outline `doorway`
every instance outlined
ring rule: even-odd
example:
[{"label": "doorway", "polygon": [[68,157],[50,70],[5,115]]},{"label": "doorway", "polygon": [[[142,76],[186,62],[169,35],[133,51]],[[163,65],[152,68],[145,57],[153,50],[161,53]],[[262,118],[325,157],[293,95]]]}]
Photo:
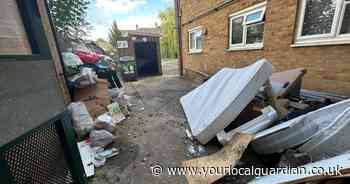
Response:
[{"label": "doorway", "polygon": [[157,47],[156,42],[137,42],[134,44],[135,50],[135,57],[137,65],[137,71],[139,76],[146,76],[155,75],[159,74],[159,64],[157,54]]}]

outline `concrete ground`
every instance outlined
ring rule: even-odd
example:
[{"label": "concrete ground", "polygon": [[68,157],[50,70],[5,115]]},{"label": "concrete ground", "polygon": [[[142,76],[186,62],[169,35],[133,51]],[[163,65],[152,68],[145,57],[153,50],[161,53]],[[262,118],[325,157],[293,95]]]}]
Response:
[{"label": "concrete ground", "polygon": [[131,105],[131,116],[117,127],[116,140],[113,146],[119,149],[120,153],[116,157],[108,159],[106,163],[103,167],[96,170],[96,175],[88,181],[89,183],[96,184],[153,184],[162,183],[166,184],[179,183],[186,183],[185,176],[168,176],[168,174],[162,174],[159,176],[153,176],[150,167],[156,165],[160,165],[165,169],[168,167],[180,166],[182,161],[188,159],[186,155],[186,148],[190,143],[186,138],[185,130],[186,120],[179,101],[180,97],[184,95],[196,86],[192,83],[178,76],[178,68],[175,60],[163,62],[163,76],[148,77],[135,82],[125,84],[126,95],[129,97],[129,102]]}]

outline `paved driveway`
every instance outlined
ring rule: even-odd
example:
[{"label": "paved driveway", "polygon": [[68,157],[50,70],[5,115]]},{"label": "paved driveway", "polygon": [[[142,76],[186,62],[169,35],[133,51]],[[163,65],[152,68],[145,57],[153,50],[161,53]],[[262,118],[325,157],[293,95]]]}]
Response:
[{"label": "paved driveway", "polygon": [[181,162],[186,159],[186,147],[189,143],[185,134],[186,119],[178,99],[195,87],[192,83],[176,75],[178,71],[176,62],[165,62],[163,65],[163,76],[145,78],[136,82],[126,84],[126,93],[129,97],[129,101],[132,105],[131,117],[118,126],[116,136],[118,136],[114,146],[120,149],[120,154],[114,158],[107,160],[106,165],[96,171],[96,176],[90,180],[90,183],[99,184],[113,184],[120,183],[141,184],[145,183],[150,184],[165,183],[163,184],[182,183],[186,183],[185,177],[163,175],[157,176],[153,176],[151,172],[150,167],[156,164],[163,166],[164,170],[168,167],[180,166]]}]

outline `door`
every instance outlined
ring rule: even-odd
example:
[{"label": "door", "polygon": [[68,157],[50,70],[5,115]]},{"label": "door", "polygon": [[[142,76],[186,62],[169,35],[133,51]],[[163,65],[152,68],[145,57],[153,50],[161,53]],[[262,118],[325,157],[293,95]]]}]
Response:
[{"label": "door", "polygon": [[138,75],[141,76],[157,75],[159,72],[159,68],[157,59],[157,47],[156,42],[136,42],[134,46],[135,50],[135,57],[137,65]]}]

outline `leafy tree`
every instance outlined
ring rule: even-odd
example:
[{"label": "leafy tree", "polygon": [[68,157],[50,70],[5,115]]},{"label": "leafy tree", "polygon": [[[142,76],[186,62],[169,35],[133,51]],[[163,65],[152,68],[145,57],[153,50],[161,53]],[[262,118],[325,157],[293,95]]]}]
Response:
[{"label": "leafy tree", "polygon": [[64,39],[69,40],[81,41],[87,35],[90,28],[90,24],[86,20],[88,5],[90,4],[89,0],[48,0],[48,5],[56,31],[62,35]]},{"label": "leafy tree", "polygon": [[175,23],[175,7],[171,7],[161,12],[159,16],[161,20],[161,27],[162,37],[160,42],[161,46],[161,53],[163,58],[177,58],[178,53],[177,46],[176,21]]},{"label": "leafy tree", "polygon": [[117,52],[115,48],[107,41],[101,38],[99,38],[96,40],[96,44],[107,52],[108,56],[109,55],[115,56]]},{"label": "leafy tree", "polygon": [[110,29],[109,28],[109,33],[108,38],[111,45],[115,48],[117,48],[117,42],[118,40],[121,36],[121,32],[118,28],[117,23],[118,22],[114,21]]}]

